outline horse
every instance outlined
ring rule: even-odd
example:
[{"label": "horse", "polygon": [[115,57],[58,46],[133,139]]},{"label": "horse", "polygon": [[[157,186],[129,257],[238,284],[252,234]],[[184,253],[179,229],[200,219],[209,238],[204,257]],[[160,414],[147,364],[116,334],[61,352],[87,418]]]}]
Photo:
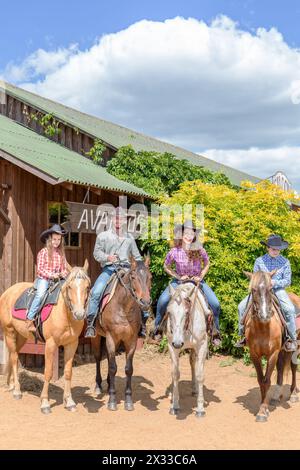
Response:
[{"label": "horse", "polygon": [[[48,395],[49,384],[53,375],[53,365],[54,353],[59,346],[64,346],[64,371],[65,383],[63,399],[64,407],[69,411],[76,411],[76,405],[72,398],[71,389],[72,367],[73,360],[78,344],[78,338],[83,328],[85,315],[85,307],[90,287],[90,279],[88,275],[88,261],[86,260],[83,268],[66,265],[69,273],[61,289],[57,304],[53,306],[51,314],[43,324],[43,335],[45,339],[45,358],[44,383],[40,398],[41,402],[40,409],[43,414],[50,414],[51,410]],[[21,282],[12,286],[5,291],[0,298],[0,323],[3,329],[9,354],[7,384],[15,399],[22,398],[18,376],[18,354],[31,333],[27,329],[24,321],[14,318],[12,312],[15,302],[25,289],[31,287],[32,283]],[[11,377],[13,371],[13,383],[11,386]]]},{"label": "horse", "polygon": [[[290,395],[289,399],[291,403],[295,403],[300,401],[299,394],[299,390],[296,384],[296,376],[298,361],[298,356],[300,352],[299,345],[297,352],[291,353],[284,350],[280,351],[276,367],[277,367],[277,381],[275,391],[273,397],[273,403],[276,404],[281,401],[282,395],[282,389],[284,372],[288,372],[289,367],[292,373],[292,382],[290,388]],[[295,294],[290,292],[288,294],[291,300],[296,308],[296,311],[300,312],[300,297]],[[300,343],[300,329],[298,329],[297,332],[298,346]]]},{"label": "horse", "polygon": [[134,409],[132,398],[132,391],[133,359],[136,348],[138,336],[141,324],[141,309],[147,310],[151,304],[150,292],[151,286],[151,274],[149,270],[150,258],[148,254],[144,262],[138,262],[132,258],[128,269],[122,272],[118,272],[118,277],[119,281],[116,287],[114,295],[104,308],[97,318],[96,327],[96,337],[91,339],[92,347],[96,364],[96,385],[95,392],[99,395],[102,391],[102,381],[100,367],[100,362],[102,358],[103,346],[102,342],[105,336],[108,362],[108,378],[107,376],[109,398],[107,408],[112,411],[117,410],[115,382],[115,377],[117,370],[117,366],[115,357],[121,343],[125,349],[126,357],[126,363],[125,368],[126,378],[125,399],[124,406],[125,410],[130,411]]},{"label": "horse", "polygon": [[169,411],[171,415],[177,415],[180,409],[179,404],[179,391],[178,387],[180,375],[179,366],[179,356],[180,352],[186,349],[190,349],[190,362],[192,377],[192,394],[197,397],[196,417],[205,417],[203,388],[204,380],[204,365],[208,351],[208,340],[206,318],[210,313],[205,301],[204,296],[195,284],[191,282],[177,285],[176,289],[170,284],[170,291],[171,297],[166,310],[167,329],[168,349],[170,354],[172,365],[172,389],[171,406]]},{"label": "horse", "polygon": [[[245,335],[251,358],[256,370],[261,393],[261,404],[256,417],[256,422],[267,422],[269,415],[269,399],[268,394],[271,383],[271,377],[277,362],[282,346],[283,328],[274,299],[272,292],[272,284],[271,279],[277,270],[270,272],[265,272],[259,271],[255,273],[244,272],[250,280],[251,299],[249,302],[245,319]],[[262,359],[264,356],[267,361],[266,370],[263,374]]]}]

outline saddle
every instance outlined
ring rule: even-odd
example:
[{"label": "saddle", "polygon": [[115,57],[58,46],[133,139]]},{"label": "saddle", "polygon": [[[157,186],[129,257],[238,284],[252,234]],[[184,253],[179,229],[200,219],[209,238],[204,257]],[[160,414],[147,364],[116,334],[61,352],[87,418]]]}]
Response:
[{"label": "saddle", "polygon": [[[42,326],[44,322],[48,319],[51,313],[53,306],[57,304],[62,285],[64,284],[65,280],[61,280],[57,282],[50,282],[49,286],[42,301],[39,311],[34,321],[35,326],[40,340],[44,341],[42,330]],[[26,321],[28,311],[30,308],[36,293],[36,290],[34,286],[26,289],[19,297],[16,301],[12,310],[12,316],[19,320]]]},{"label": "saddle", "polygon": [[106,305],[109,303],[113,296],[115,292],[115,290],[119,280],[117,274],[113,273],[105,287],[100,303],[98,313],[100,313],[101,314]]}]

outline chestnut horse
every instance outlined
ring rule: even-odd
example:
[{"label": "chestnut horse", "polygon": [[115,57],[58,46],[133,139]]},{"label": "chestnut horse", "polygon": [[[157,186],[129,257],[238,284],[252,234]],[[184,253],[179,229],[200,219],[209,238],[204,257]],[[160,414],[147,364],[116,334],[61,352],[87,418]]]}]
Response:
[{"label": "chestnut horse", "polygon": [[[282,347],[283,326],[277,312],[273,297],[271,279],[276,271],[269,272],[260,272],[253,273],[245,273],[250,280],[251,299],[249,303],[249,312],[246,316],[245,321],[245,335],[251,358],[256,370],[261,393],[261,405],[255,420],[261,422],[267,421],[269,414],[269,400],[268,393],[271,383],[271,376],[276,365],[279,353]],[[267,361],[266,371],[264,375],[261,360],[264,356]]]},{"label": "chestnut horse", "polygon": [[100,338],[105,336],[108,359],[108,390],[109,394],[108,409],[113,411],[117,409],[115,382],[115,376],[117,371],[116,356],[116,352],[122,342],[126,353],[126,364],[125,368],[126,378],[125,401],[124,406],[126,410],[130,411],[134,409],[132,398],[132,387],[131,383],[133,371],[133,359],[136,348],[138,336],[141,324],[141,309],[147,310],[151,304],[150,292],[151,284],[151,274],[149,270],[150,258],[148,254],[144,262],[136,262],[133,258],[128,269],[118,274],[119,280],[112,298],[101,313],[101,326],[99,321],[97,321],[96,330],[97,334],[96,338],[92,338],[92,345],[96,363],[96,394],[101,393],[102,377],[101,379],[100,365],[102,349],[101,344],[104,338]]},{"label": "chestnut horse", "polygon": [[[43,324],[43,334],[46,341],[45,350],[45,365],[44,376],[45,380],[41,395],[41,411],[48,415],[51,411],[48,395],[49,384],[53,374],[53,365],[54,353],[59,346],[64,346],[64,369],[65,383],[63,400],[66,409],[73,412],[77,407],[72,398],[71,389],[72,363],[78,344],[78,339],[84,325],[85,311],[85,305],[88,297],[90,286],[90,280],[88,276],[88,261],[86,260],[83,268],[79,267],[72,268],[68,265],[69,273],[59,295],[57,304],[53,306],[51,314]],[[14,398],[18,399],[22,397],[18,375],[18,354],[31,333],[27,329],[24,321],[12,317],[12,310],[16,301],[25,289],[32,286],[32,283],[16,283],[6,290],[0,298],[0,323],[4,332],[6,343],[8,348],[9,356],[7,382],[10,391],[13,391]],[[13,372],[13,385],[10,385],[12,372]]]},{"label": "chestnut horse", "polygon": [[[290,388],[290,397],[289,399],[291,403],[299,402],[299,390],[296,384],[296,376],[298,361],[298,356],[300,352],[299,346],[300,342],[300,330],[297,329],[298,348],[298,352],[291,353],[281,350],[281,351],[278,357],[277,366],[277,383],[274,395],[273,397],[274,403],[278,403],[282,397],[282,390],[284,371],[288,372],[289,367],[292,373],[292,382]],[[300,312],[300,297],[293,293],[288,294],[295,307],[297,312]]]}]

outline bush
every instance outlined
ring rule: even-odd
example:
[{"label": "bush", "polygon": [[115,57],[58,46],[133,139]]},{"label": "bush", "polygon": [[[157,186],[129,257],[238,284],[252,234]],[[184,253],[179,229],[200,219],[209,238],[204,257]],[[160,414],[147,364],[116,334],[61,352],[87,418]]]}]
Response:
[{"label": "bush", "polygon": [[[299,213],[291,211],[286,203],[291,195],[268,182],[262,182],[257,185],[250,183],[245,183],[242,190],[237,190],[226,185],[210,185],[198,180],[190,182],[183,183],[178,191],[162,202],[166,204],[204,204],[205,234],[205,247],[210,257],[211,266],[206,280],[215,292],[221,303],[222,311],[220,320],[224,346],[228,352],[234,352],[233,343],[237,338],[237,305],[247,294],[249,281],[244,277],[243,270],[252,271],[255,259],[266,252],[260,242],[265,239],[272,233],[277,233],[290,242],[289,252],[283,254],[287,256],[291,263],[293,274],[293,283],[292,290],[296,293],[300,293],[300,248]],[[153,273],[153,294],[155,299],[169,280],[163,272],[163,264],[165,255],[169,248],[168,243],[164,241],[150,241],[144,243],[144,248],[149,248],[152,258],[151,269]]]}]

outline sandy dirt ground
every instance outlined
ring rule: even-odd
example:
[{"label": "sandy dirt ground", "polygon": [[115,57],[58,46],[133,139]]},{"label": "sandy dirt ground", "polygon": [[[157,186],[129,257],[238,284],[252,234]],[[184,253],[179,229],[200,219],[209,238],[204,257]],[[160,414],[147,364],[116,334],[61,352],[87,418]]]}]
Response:
[{"label": "sandy dirt ground", "polygon": [[[231,358],[218,356],[211,357],[206,363],[205,395],[206,403],[206,418],[196,418],[193,412],[197,400],[191,396],[190,368],[187,355],[181,357],[181,376],[180,380],[181,412],[177,417],[169,415],[170,363],[168,355],[158,355],[147,345],[148,349],[138,352],[135,357],[133,386],[135,406],[135,410],[131,412],[125,411],[123,405],[124,375],[124,356],[118,356],[117,388],[118,392],[118,410],[114,412],[107,410],[106,405],[108,397],[105,393],[99,397],[93,395],[94,381],[94,364],[85,364],[73,368],[73,397],[78,404],[76,412],[72,413],[65,410],[62,403],[63,378],[51,385],[50,394],[52,413],[47,416],[41,414],[39,407],[42,375],[33,372],[21,371],[23,395],[22,400],[16,401],[6,389],[4,376],[0,376],[0,449],[144,449],[148,450],[195,449],[299,449],[300,423],[300,403],[292,404],[288,402],[288,386],[284,390],[284,398],[279,406],[270,408],[271,414],[267,423],[255,423],[255,416],[259,403],[260,396],[253,368]],[[106,360],[102,368],[106,377]]]}]

